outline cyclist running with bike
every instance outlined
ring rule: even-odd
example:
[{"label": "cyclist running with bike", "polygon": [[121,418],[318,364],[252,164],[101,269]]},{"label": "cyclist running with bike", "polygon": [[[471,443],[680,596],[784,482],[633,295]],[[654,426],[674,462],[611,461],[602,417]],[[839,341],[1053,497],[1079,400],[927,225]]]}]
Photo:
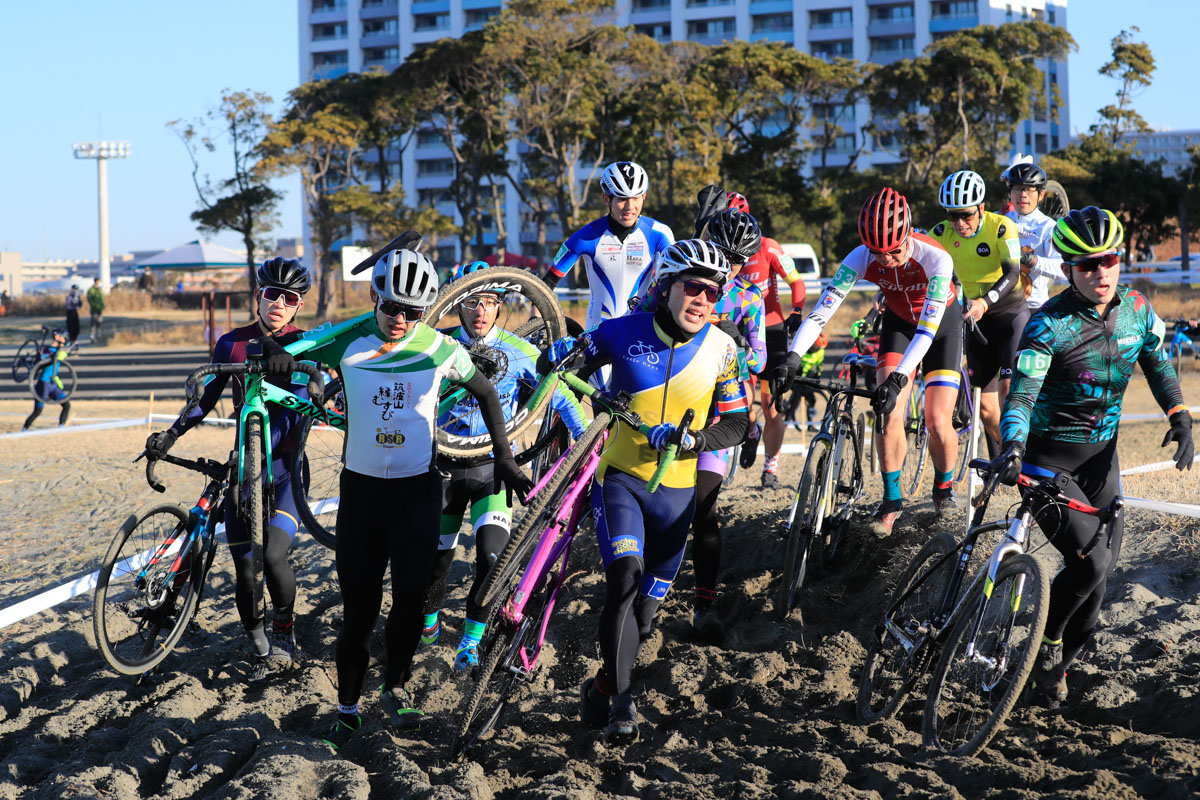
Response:
[{"label": "cyclist running with bike", "polygon": [[[745,373],[741,375],[747,396],[751,396],[750,376],[760,374],[764,367],[767,350],[761,338],[764,312],[762,294],[758,287],[743,275],[745,261],[760,251],[762,237],[757,221],[749,214],[730,208],[707,221],[707,239],[724,253],[730,266],[730,280],[726,292],[714,309],[718,328],[732,337],[744,355]],[[692,555],[696,583],[693,604],[693,626],[699,633],[714,634],[719,631],[719,623],[712,609],[716,599],[720,568],[721,536],[716,504],[730,460],[737,457],[736,447],[722,450],[701,452],[697,460],[696,508],[692,523],[693,532]]]},{"label": "cyclist running with bike", "polygon": [[[1173,459],[1178,470],[1191,469],[1194,452],[1192,422],[1167,352],[1162,347],[1166,329],[1143,294],[1119,284],[1123,227],[1112,211],[1089,207],[1072,211],[1057,222],[1052,233],[1070,288],[1051,299],[1034,314],[1022,337],[1014,379],[1001,422],[1005,451],[991,465],[1005,483],[1014,484],[1019,473],[1043,478],[1063,473],[1071,478],[1064,494],[1099,508],[1108,504],[1121,492],[1117,445],[1122,400],[1136,365],[1141,367],[1154,396],[1171,423],[1162,445],[1177,444]],[[1033,678],[1038,699],[1053,706],[1067,698],[1066,674],[1097,624],[1108,581],[1119,558],[1124,519],[1114,519],[1108,541],[1099,543],[1085,559],[1079,556],[1097,531],[1098,520],[1079,512],[1042,506],[1034,505],[1035,518],[1052,545],[1062,553],[1066,565],[1053,579],[1044,637]]]},{"label": "cyclist running with bike", "polygon": [[[946,210],[948,219],[933,226],[929,233],[952,257],[956,274],[962,288],[965,319],[973,322],[986,342],[986,346],[973,336],[964,336],[964,346],[971,387],[981,388],[980,415],[986,434],[990,458],[998,454],[1000,414],[1010,384],[1017,346],[1030,314],[1020,285],[1020,245],[1015,224],[1006,217],[984,210],[986,188],[983,178],[973,171],[963,170],[948,175],[939,190],[939,204]],[[935,476],[935,492],[948,492],[953,482],[953,471],[944,474],[939,471]],[[949,507],[948,501],[939,507],[935,493],[935,512]]]},{"label": "cyclist running with bike", "polygon": [[[581,688],[581,715],[586,725],[605,728],[605,738],[612,743],[628,743],[638,737],[638,717],[632,690],[632,668],[639,646],[651,634],[653,618],[678,573],[695,509],[698,452],[727,449],[742,441],[748,429],[746,396],[739,375],[736,343],[709,320],[730,278],[727,258],[715,245],[698,239],[674,243],[657,261],[654,276],[658,301],[655,308],[604,321],[588,333],[589,343],[583,358],[585,368],[611,364],[610,390],[630,393],[630,409],[652,428],[647,437],[619,423],[607,442],[590,494],[600,552],[605,567],[606,595],[599,622],[599,640],[603,665],[595,677],[587,679]],[[656,470],[660,456],[679,432],[676,424],[689,408],[703,414],[713,406],[720,419],[681,438],[677,459],[669,467],[655,495],[650,494],[645,486]],[[575,344],[568,337],[551,347],[551,361],[560,360]]]},{"label": "cyclist running with bike", "polygon": [[[740,274],[758,286],[763,296],[766,355],[764,374],[769,377],[783,364],[788,352],[788,341],[801,324],[806,287],[793,262],[776,240],[764,236],[759,251],[748,259]],[[763,488],[778,488],[777,468],[785,431],[785,420],[772,401],[772,388],[766,379],[761,384],[761,401],[763,420],[761,427],[756,423],[742,449],[740,465],[747,469],[753,465],[760,435],[765,454],[761,482]],[[790,311],[785,320],[779,298],[778,282],[781,277],[791,289]],[[728,198],[730,208],[750,214],[749,205],[744,195],[730,191]]]},{"label": "cyclist running with bike", "polygon": [[629,301],[644,294],[657,256],[675,241],[669,226],[641,214],[649,183],[645,170],[633,161],[621,161],[605,167],[600,184],[607,215],[590,223],[566,240],[543,279],[552,289],[580,262],[588,275],[590,294],[584,329],[592,329],[603,320],[621,316],[629,310]]},{"label": "cyclist running with bike", "polygon": [[57,362],[65,361],[70,353],[68,332],[61,330],[54,330],[52,334],[52,345],[36,357],[39,362],[43,357],[49,357],[52,362],[41,368],[41,372],[33,386],[35,396],[33,409],[23,423],[22,430],[28,430],[43,411],[46,402],[55,402],[62,400],[59,417],[58,426],[64,427],[71,418],[71,408],[70,399],[61,400],[66,396],[61,380],[56,374]]},{"label": "cyclist running with bike", "polygon": [[[227,492],[224,512],[225,534],[234,563],[236,608],[254,650],[255,659],[248,680],[259,681],[269,676],[272,662],[286,664],[296,657],[294,626],[296,579],[288,554],[299,525],[292,489],[293,477],[289,469],[301,424],[298,413],[273,404],[269,407],[274,501],[274,512],[263,529],[263,573],[274,611],[269,636],[260,609],[254,605],[254,571],[249,534],[239,516],[235,499]],[[256,271],[256,321],[220,336],[213,350],[212,363],[245,363],[247,345],[253,340],[298,333],[301,329],[292,324],[303,305],[303,298],[311,286],[311,274],[299,261],[276,258],[264,262]],[[233,417],[238,417],[244,401],[245,376],[216,375],[208,380],[197,406],[187,416],[177,419],[168,429],[152,434],[146,441],[147,456],[153,458],[164,455],[183,434],[200,423],[214,409],[232,376]],[[272,382],[306,396],[307,377],[293,386],[291,373],[273,377]]]},{"label": "cyclist running with bike", "polygon": [[[386,658],[379,702],[391,726],[402,731],[418,728],[423,718],[408,688],[412,658],[421,638],[423,601],[437,555],[442,504],[441,477],[434,466],[436,409],[443,380],[460,385],[478,399],[481,415],[493,442],[493,491],[512,490],[523,498],[531,484],[514,462],[497,393],[460,344],[420,322],[426,310],[437,299],[438,281],[434,266],[425,255],[403,248],[384,251],[372,266],[371,289],[374,315],[324,344],[302,352],[304,357],[337,369],[345,386],[347,426],[337,519],[336,564],[344,614],[337,641],[338,714],[324,740],[337,750],[361,727],[359,700],[370,660],[370,638],[381,607],[384,572],[390,565],[392,603],[385,630]],[[270,339],[268,372],[287,375],[294,370],[295,358]]]},{"label": "cyclist running with bike", "polygon": [[[478,644],[484,635],[488,609],[477,604],[474,595],[509,537],[512,509],[504,492],[494,492],[494,471],[491,463],[466,467],[448,460],[438,460],[438,469],[449,476],[442,484],[442,510],[439,549],[426,593],[421,647],[434,646],[440,635],[439,613],[445,595],[447,575],[452,565],[465,510],[469,505],[475,538],[476,564],[475,578],[468,597],[463,633],[454,655],[453,670],[464,671],[478,665]],[[473,294],[458,305],[460,326],[442,332],[474,354],[478,351],[479,362],[503,371],[493,379],[506,420],[516,411],[524,393],[531,392],[540,379],[535,366],[541,353],[532,345],[495,325],[506,293],[505,289]],[[439,420],[439,428],[458,435],[482,435],[487,431],[477,398],[468,395]],[[552,396],[551,407],[562,419],[573,437],[578,437],[588,426],[581,407],[568,393],[560,389]],[[477,261],[459,268],[456,279],[488,267],[487,262]]]},{"label": "cyclist running with bike", "polygon": [[1049,299],[1049,289],[1053,281],[1063,281],[1062,260],[1052,241],[1055,220],[1040,210],[1039,206],[1046,193],[1047,175],[1041,167],[1032,163],[1015,163],[1001,175],[1009,187],[1009,201],[1014,207],[1005,215],[1016,223],[1022,250],[1021,263],[1022,283],[1025,288],[1027,306],[1034,311]]},{"label": "cyclist running with bike", "polygon": [[[925,411],[930,453],[937,473],[947,475],[955,461],[958,442],[951,415],[957,398],[962,347],[961,310],[952,281],[953,260],[935,240],[913,231],[906,198],[889,187],[874,193],[861,208],[858,225],[862,244],[848,255],[797,332],[783,366],[771,376],[775,397],[784,396],[801,367],[803,357],[859,278],[876,283],[882,291],[884,305],[876,394],[872,403],[884,433],[877,440],[885,497],[872,518],[871,530],[878,537],[889,536],[902,507],[899,477],[906,449],[904,412],[917,366],[923,367],[925,380]],[[935,489],[934,504],[948,501],[950,493]]]}]

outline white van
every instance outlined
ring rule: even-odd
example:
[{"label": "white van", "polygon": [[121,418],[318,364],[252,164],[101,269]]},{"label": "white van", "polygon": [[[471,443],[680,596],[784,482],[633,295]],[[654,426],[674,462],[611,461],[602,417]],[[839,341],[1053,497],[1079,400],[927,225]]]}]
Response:
[{"label": "white van", "polygon": [[[787,255],[792,258],[796,269],[805,281],[806,289],[808,294],[814,296],[823,289],[817,256],[812,246],[806,243],[780,243],[780,246]],[[782,284],[779,288],[784,291]]]}]

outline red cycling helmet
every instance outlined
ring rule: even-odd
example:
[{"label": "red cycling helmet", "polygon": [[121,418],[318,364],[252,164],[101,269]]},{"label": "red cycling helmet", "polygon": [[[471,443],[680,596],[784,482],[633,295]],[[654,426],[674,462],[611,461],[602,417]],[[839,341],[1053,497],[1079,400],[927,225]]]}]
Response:
[{"label": "red cycling helmet", "polygon": [[861,241],[869,250],[886,253],[897,249],[906,241],[911,232],[910,212],[906,199],[900,194],[889,187],[885,187],[871,196],[861,208],[858,225]]},{"label": "red cycling helmet", "polygon": [[750,213],[748,201],[745,196],[739,193],[730,191],[732,192],[727,192],[728,208],[733,209],[748,214]]}]

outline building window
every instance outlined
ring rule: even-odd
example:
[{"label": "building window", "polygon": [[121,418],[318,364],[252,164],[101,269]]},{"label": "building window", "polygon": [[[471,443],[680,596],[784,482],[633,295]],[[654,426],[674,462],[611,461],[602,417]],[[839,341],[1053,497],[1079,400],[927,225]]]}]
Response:
[{"label": "building window", "polygon": [[432,189],[418,189],[418,205],[425,206],[431,206],[455,202],[453,196],[449,189],[445,188],[436,188]]},{"label": "building window", "polygon": [[417,161],[417,173],[418,177],[439,177],[452,176],[454,173],[454,161],[451,159],[428,159]]},{"label": "building window", "polygon": [[313,13],[327,12],[329,11],[344,10],[346,7],[346,0],[313,0],[311,8]]},{"label": "building window", "polygon": [[814,120],[821,125],[827,123],[839,126],[853,125],[855,121],[856,109],[854,104],[815,104],[812,108]]},{"label": "building window", "polygon": [[1049,7],[1046,11],[1047,17],[1047,22],[1052,25],[1056,24],[1056,11],[1053,7]]},{"label": "building window", "polygon": [[1044,21],[1044,14],[1042,9],[1038,8],[1035,8],[1031,10],[1032,19],[1036,21]]},{"label": "building window", "polygon": [[467,27],[484,25],[492,18],[499,14],[501,8],[497,7],[483,9],[465,10],[465,24]]},{"label": "building window", "polygon": [[913,5],[895,5],[893,6],[872,6],[869,10],[869,23],[887,23],[904,22],[913,20]]},{"label": "building window", "polygon": [[688,38],[695,41],[716,41],[735,38],[736,30],[735,19],[731,18],[709,20],[690,20],[687,24]]},{"label": "building window", "polygon": [[671,27],[670,23],[654,23],[652,24],[641,24],[633,26],[636,32],[650,37],[658,41],[663,42],[670,41],[671,35]]},{"label": "building window", "polygon": [[1035,137],[1035,152],[1039,153],[1043,153],[1047,152],[1047,135],[1039,132]]},{"label": "building window", "polygon": [[660,9],[665,9],[671,6],[670,0],[633,0],[632,5],[632,10],[637,11],[641,10]]},{"label": "building window", "polygon": [[312,41],[319,41],[343,39],[347,38],[347,23],[342,22],[338,23],[312,25]]},{"label": "building window", "polygon": [[853,40],[838,40],[840,41],[822,42],[815,42],[811,43],[812,55],[828,60],[835,58],[853,58]]},{"label": "building window", "polygon": [[1011,3],[1006,5],[1006,21],[1012,21],[1013,15],[1013,9]]},{"label": "building window", "polygon": [[713,7],[729,5],[733,3],[733,0],[687,0],[686,6],[689,8]]},{"label": "building window", "polygon": [[852,27],[852,9],[840,9],[822,10],[810,12],[810,29]]},{"label": "building window", "polygon": [[313,67],[336,66],[344,66],[348,64],[348,51],[337,51],[335,52],[313,53]]},{"label": "building window", "polygon": [[780,13],[782,14],[758,15],[752,17],[752,32],[758,33],[763,32],[792,31],[793,27],[793,13]]},{"label": "building window", "polygon": [[1060,146],[1059,140],[1059,136],[1056,134],[1051,134],[1051,149],[1054,151],[1058,150]]},{"label": "building window", "polygon": [[413,15],[413,28],[415,32],[419,32],[448,30],[450,26],[450,15],[447,13],[439,14],[427,14]]},{"label": "building window", "polygon": [[931,7],[931,15],[932,19],[971,17],[978,15],[978,5],[977,0],[935,0]]},{"label": "building window", "polygon": [[375,66],[381,66],[389,69],[393,69],[399,65],[400,59],[400,54],[399,47],[393,46],[391,47],[363,49],[364,68],[369,68]]},{"label": "building window", "polygon": [[443,146],[445,142],[441,131],[426,129],[417,130],[416,142],[418,149]]},{"label": "building window", "polygon": [[1030,132],[1026,132],[1024,137],[1025,141],[1025,146],[1027,149],[1032,147],[1032,137]]},{"label": "building window", "polygon": [[368,8],[380,6],[398,6],[397,0],[362,0],[362,8]]},{"label": "building window", "polygon": [[394,34],[398,34],[398,19],[394,17],[376,20],[367,20],[363,22],[362,35],[367,36]]},{"label": "building window", "polygon": [[895,37],[893,38],[871,38],[870,43],[870,56],[883,55],[901,55],[914,53],[914,37]]}]

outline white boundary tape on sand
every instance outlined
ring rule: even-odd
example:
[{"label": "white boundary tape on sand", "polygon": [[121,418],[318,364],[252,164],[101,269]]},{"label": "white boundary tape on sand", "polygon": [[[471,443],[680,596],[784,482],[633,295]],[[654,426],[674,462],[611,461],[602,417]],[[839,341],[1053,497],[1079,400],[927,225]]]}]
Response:
[{"label": "white boundary tape on sand", "polygon": [[[155,421],[173,422],[178,415],[153,414],[146,417],[142,417],[106,422],[83,425],[70,425],[62,427],[41,428],[33,430],[19,431],[0,435],[0,440],[18,438],[64,434],[130,427],[149,424]],[[237,421],[229,418],[205,418],[202,424],[213,424],[223,426],[232,426]]]},{"label": "white boundary tape on sand", "polygon": [[1200,519],[1200,506],[1182,504],[1125,496],[1124,501],[1129,506],[1167,513],[1187,516]]}]

